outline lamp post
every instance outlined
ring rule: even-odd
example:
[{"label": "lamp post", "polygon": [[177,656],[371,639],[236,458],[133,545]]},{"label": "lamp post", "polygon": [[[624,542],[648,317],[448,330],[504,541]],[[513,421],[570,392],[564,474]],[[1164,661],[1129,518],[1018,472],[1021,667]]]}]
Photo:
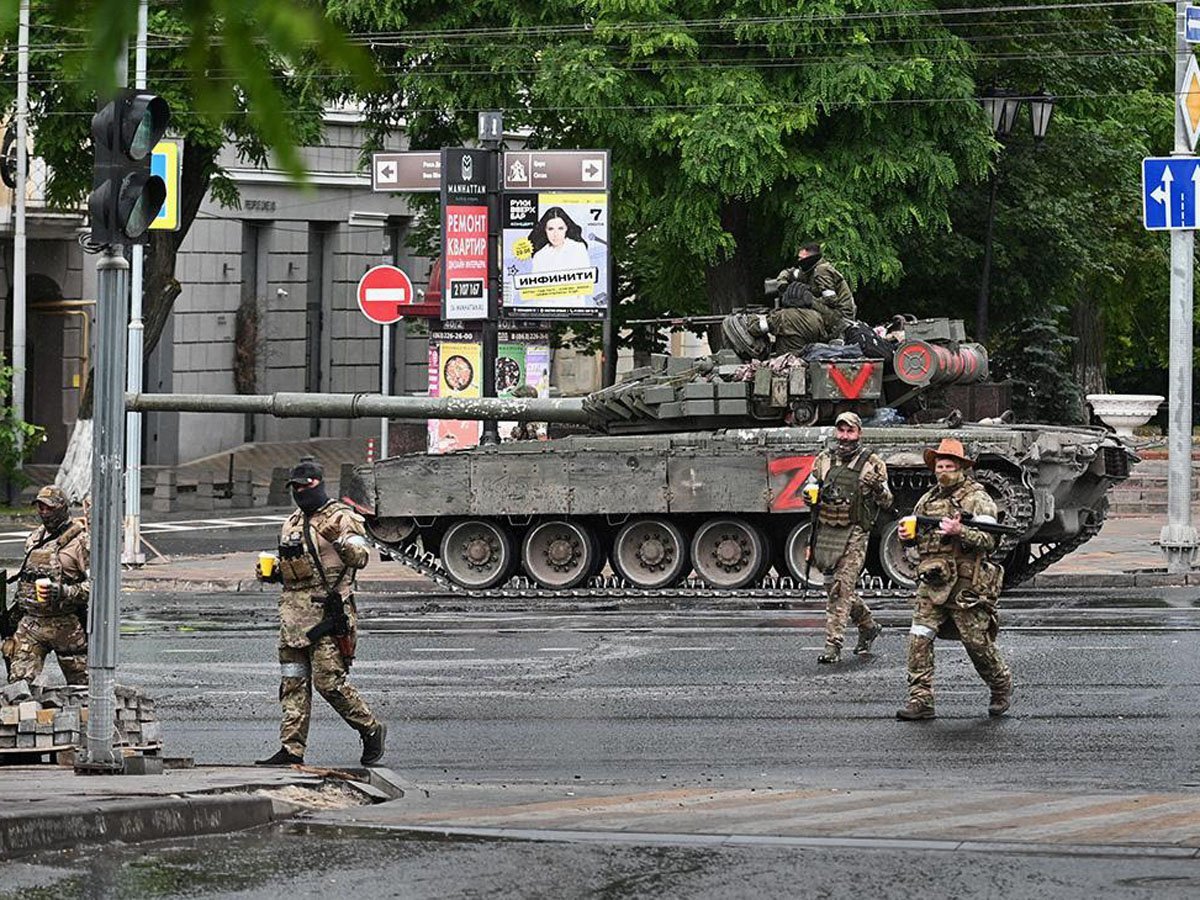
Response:
[{"label": "lamp post", "polygon": [[[976,312],[975,339],[981,342],[987,341],[989,327],[988,317],[989,309],[990,273],[991,268],[995,211],[998,183],[998,165],[990,175],[989,200],[985,233],[984,258]],[[1002,142],[1010,135],[1023,100],[1012,91],[1002,88],[989,88],[984,94],[981,101],[988,115],[994,135]]]}]

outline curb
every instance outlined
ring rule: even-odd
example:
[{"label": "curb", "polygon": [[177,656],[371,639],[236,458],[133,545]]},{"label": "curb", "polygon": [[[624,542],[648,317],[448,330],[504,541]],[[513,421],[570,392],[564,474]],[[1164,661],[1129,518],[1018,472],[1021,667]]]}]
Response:
[{"label": "curb", "polygon": [[70,848],[79,844],[118,841],[129,843],[166,838],[186,837],[242,830],[266,824],[286,816],[278,815],[273,800],[265,797],[226,795],[222,796],[192,796],[110,803],[104,805],[74,806],[28,812],[0,811],[0,860],[7,860],[40,851]]}]

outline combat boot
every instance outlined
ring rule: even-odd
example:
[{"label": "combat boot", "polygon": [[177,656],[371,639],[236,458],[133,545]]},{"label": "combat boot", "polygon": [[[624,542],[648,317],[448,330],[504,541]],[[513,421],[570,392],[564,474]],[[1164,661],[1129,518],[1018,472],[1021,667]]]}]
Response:
[{"label": "combat boot", "polygon": [[383,757],[385,750],[386,726],[380,722],[375,728],[367,732],[362,733],[363,752],[360,763],[365,766],[375,765]]},{"label": "combat boot", "polygon": [[858,640],[853,650],[854,655],[860,655],[870,653],[872,643],[878,638],[882,631],[882,626],[876,623],[865,631],[860,631]]},{"label": "combat boot", "polygon": [[913,721],[931,719],[935,718],[935,711],[933,706],[913,700],[908,700],[904,707],[898,709],[895,715],[898,720]]},{"label": "combat boot", "polygon": [[988,711],[989,717],[1000,717],[1006,714],[1011,705],[1012,681],[1010,677],[1001,684],[992,687]]},{"label": "combat boot", "polygon": [[290,752],[285,748],[281,747],[275,754],[267,758],[256,760],[254,764],[257,766],[281,766],[301,765],[304,761],[302,756],[298,756]]},{"label": "combat boot", "polygon": [[826,643],[822,654],[818,657],[817,662],[820,664],[837,664],[840,660],[841,648],[835,645]]}]

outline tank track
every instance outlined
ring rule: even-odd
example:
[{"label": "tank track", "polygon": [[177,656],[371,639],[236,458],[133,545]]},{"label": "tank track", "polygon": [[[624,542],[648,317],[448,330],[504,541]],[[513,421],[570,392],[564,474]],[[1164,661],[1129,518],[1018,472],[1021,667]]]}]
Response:
[{"label": "tank track", "polygon": [[[542,588],[525,576],[515,576],[499,587],[481,591],[462,588],[447,576],[435,554],[423,550],[415,544],[402,549],[368,538],[373,545],[392,560],[432,580],[449,594],[472,599],[612,600],[653,598],[667,600],[689,600],[709,598],[771,600],[782,602],[809,599],[825,604],[825,594],[821,587],[811,587],[806,590],[790,576],[767,576],[753,586],[735,590],[716,590],[693,576],[678,587],[654,589],[637,588],[615,575],[593,577],[585,585],[569,590],[549,590]],[[870,598],[908,597],[912,590],[865,572],[858,584],[859,594]]]},{"label": "tank track", "polygon": [[[1100,510],[1092,510],[1092,515],[1077,535],[1065,541],[1030,545],[1027,560],[1023,565],[1009,573],[1005,582],[1006,586],[1013,586],[1027,581],[1077,549],[1099,533],[1107,516],[1108,498],[1104,497]],[[1036,548],[1038,556],[1031,556]]]},{"label": "tank track", "polygon": [[[734,590],[716,590],[692,575],[680,587],[653,589],[636,588],[617,575],[592,577],[585,585],[567,590],[547,590],[523,575],[514,576],[498,587],[482,591],[463,588],[449,578],[436,555],[414,544],[401,549],[370,537],[378,550],[395,561],[431,580],[451,594],[473,599],[614,600],[651,597],[666,600],[689,600],[711,598],[793,601],[806,596],[824,603],[824,591],[819,587],[804,589],[797,579],[788,576],[768,575],[753,586]],[[1005,522],[1025,528],[1033,521],[1033,494],[1027,486],[1001,471],[983,468],[975,473],[975,478],[986,486],[1006,513]],[[1071,541],[1055,545],[1029,565],[1008,573],[1006,587],[1019,585],[1072,551],[1098,532],[1103,519],[1102,514],[1094,525]],[[873,598],[908,597],[912,589],[865,570],[857,585],[860,595]],[[923,493],[932,483],[932,476],[921,470],[897,471],[894,483],[898,491]],[[994,554],[998,559],[1008,556],[1020,544],[1016,538],[1004,536]]]}]

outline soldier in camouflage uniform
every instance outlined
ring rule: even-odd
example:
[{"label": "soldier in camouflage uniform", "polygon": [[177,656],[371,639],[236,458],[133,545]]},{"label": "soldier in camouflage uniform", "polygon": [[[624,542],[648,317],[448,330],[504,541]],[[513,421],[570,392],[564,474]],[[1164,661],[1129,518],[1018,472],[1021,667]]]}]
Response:
[{"label": "soldier in camouflage uniform", "polygon": [[[13,637],[8,641],[9,681],[35,680],[42,671],[46,656],[53,650],[68,684],[87,684],[87,638],[85,627],[90,592],[89,567],[89,537],[85,519],[71,519],[68,500],[60,489],[51,485],[40,489],[34,501],[42,524],[27,537],[23,564],[17,576],[16,603],[22,614]],[[48,578],[49,584],[38,591],[36,581]]]},{"label": "soldier in camouflage uniform", "polygon": [[843,329],[841,315],[815,299],[810,289],[803,284],[792,283],[787,285],[782,294],[780,307],[760,317],[751,327],[752,334],[774,335],[773,355],[800,354],[811,343],[827,342],[840,337]]},{"label": "soldier in camouflage uniform", "polygon": [[908,701],[895,715],[902,720],[931,719],[935,717],[933,691],[935,637],[960,638],[976,670],[991,690],[989,716],[1003,716],[1011,704],[1012,677],[995,644],[999,624],[996,607],[1004,569],[987,559],[995,544],[992,535],[962,523],[962,513],[995,522],[998,508],[983,487],[966,473],[973,466],[959,441],[947,438],[934,450],[925,451],[925,461],[935,473],[939,483],[919,499],[913,513],[940,519],[940,527],[919,530],[914,540],[919,553],[918,584],[908,650]]},{"label": "soldier in camouflage uniform", "polygon": [[[321,466],[313,460],[305,459],[291,470],[289,481],[298,508],[282,527],[277,571],[265,580],[281,581],[279,658],[281,666],[280,699],[283,711],[280,732],[281,749],[272,756],[256,762],[260,765],[291,765],[303,763],[311,717],[313,687],[359,735],[363,743],[362,765],[375,765],[383,756],[386,730],[346,678],[354,653],[357,616],[353,595],[356,571],[366,565],[370,553],[362,518],[344,503],[327,498]],[[309,635],[328,618],[327,597],[339,604],[348,625],[345,634]]]},{"label": "soldier in camouflage uniform", "polygon": [[830,665],[839,661],[848,618],[857,625],[859,634],[854,654],[866,654],[882,629],[873,619],[871,611],[857,594],[855,587],[864,565],[870,533],[880,509],[889,509],[893,503],[886,465],[880,457],[861,446],[861,419],[854,412],[844,412],[835,419],[836,447],[822,451],[816,459],[806,494],[817,498],[816,511],[817,520],[812,562],[826,575],[828,588],[825,647],[817,662]]},{"label": "soldier in camouflage uniform", "polygon": [[807,286],[818,302],[822,302],[842,316],[846,321],[851,322],[857,319],[856,303],[846,279],[833,265],[822,259],[822,249],[819,243],[810,243],[802,246],[798,252],[798,267],[783,269],[777,278],[781,282],[794,282]]}]

